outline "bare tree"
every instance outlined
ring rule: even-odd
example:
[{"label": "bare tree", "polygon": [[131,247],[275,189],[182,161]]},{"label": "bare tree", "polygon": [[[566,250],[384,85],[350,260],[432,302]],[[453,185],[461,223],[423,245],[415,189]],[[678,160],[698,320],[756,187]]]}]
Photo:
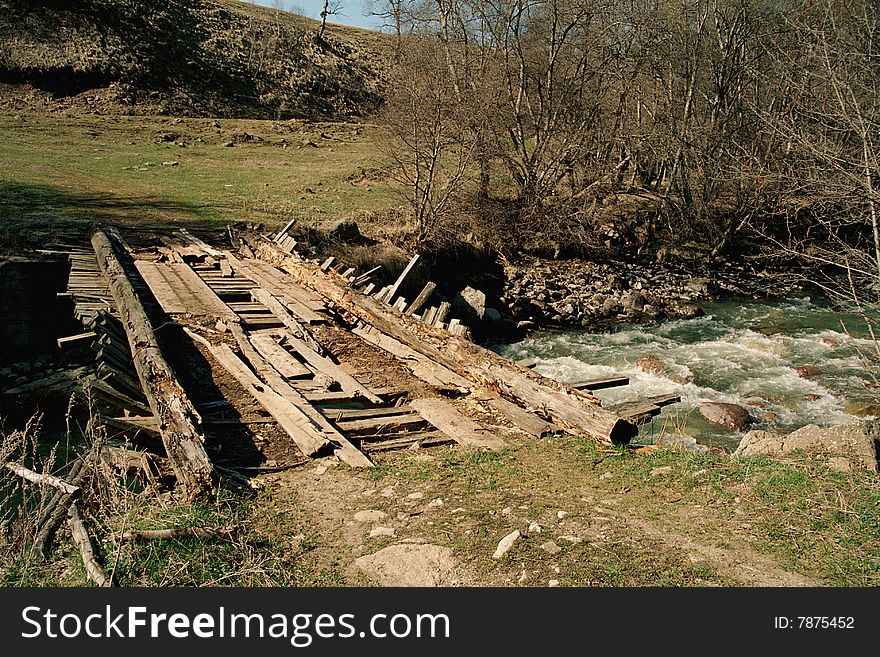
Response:
[{"label": "bare tree", "polygon": [[343,4],[341,0],[324,0],[321,13],[320,14],[321,24],[318,35],[318,39],[322,41],[325,32],[327,19],[330,16],[340,14],[343,8]]}]

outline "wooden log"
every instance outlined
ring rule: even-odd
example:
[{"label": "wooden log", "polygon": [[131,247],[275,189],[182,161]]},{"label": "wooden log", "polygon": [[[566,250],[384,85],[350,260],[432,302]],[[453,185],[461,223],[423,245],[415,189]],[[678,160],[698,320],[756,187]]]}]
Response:
[{"label": "wooden log", "polygon": [[153,415],[159,418],[162,440],[173,471],[186,496],[193,499],[209,495],[213,489],[214,470],[203,446],[203,440],[196,429],[200,417],[163,356],[149,319],[122,266],[109,236],[100,230],[91,237],[101,270],[107,279],[126,331],[137,374]]},{"label": "wooden log", "polygon": [[4,465],[7,469],[30,482],[44,485],[48,485],[58,489],[65,493],[73,495],[80,490],[77,486],[72,485],[60,478],[46,473],[38,473],[20,464],[13,462],[9,462]]},{"label": "wooden log", "polygon": [[420,258],[419,254],[414,255],[395,282],[386,297],[389,302],[394,299],[395,299],[400,289],[407,277],[411,272]]},{"label": "wooden log", "polygon": [[506,445],[503,440],[474,421],[458,412],[450,403],[440,399],[423,398],[411,401],[410,404],[425,420],[457,442],[463,445],[496,451],[503,449]]},{"label": "wooden log", "polygon": [[429,281],[406,310],[405,309],[405,314],[410,316],[418,312],[422,308],[436,288],[436,284],[430,281]]},{"label": "wooden log", "polygon": [[73,537],[79,548],[82,560],[88,577],[99,587],[107,587],[114,586],[113,581],[103,568],[94,553],[94,546],[80,515],[77,504],[73,503],[70,507],[68,514],[68,522]]},{"label": "wooden log", "polygon": [[521,367],[511,361],[468,341],[436,331],[412,318],[397,313],[322,274],[300,258],[283,256],[267,242],[257,247],[262,257],[279,264],[301,284],[310,288],[358,318],[472,382],[479,389],[487,388],[522,406],[541,409],[563,428],[579,435],[586,435],[617,444],[626,444],[638,433],[635,425],[599,405],[597,399],[588,393],[574,390],[563,384]]},{"label": "wooden log", "polygon": [[97,442],[89,452],[75,461],[68,472],[69,483],[77,489],[75,493],[66,493],[59,491],[52,497],[40,515],[35,525],[37,531],[31,551],[35,559],[42,562],[46,560],[49,546],[58,528],[67,516],[69,506],[75,501],[80,491],[84,486],[91,473],[92,461],[100,446]]}]

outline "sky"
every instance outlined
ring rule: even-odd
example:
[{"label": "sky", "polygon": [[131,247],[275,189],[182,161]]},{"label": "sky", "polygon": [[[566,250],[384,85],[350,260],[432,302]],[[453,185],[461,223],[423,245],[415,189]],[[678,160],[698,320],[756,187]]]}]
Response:
[{"label": "sky", "polygon": [[[364,16],[364,4],[362,0],[342,0],[342,11],[327,18],[329,22],[373,29],[378,29],[379,22],[376,18]],[[323,4],[323,0],[244,0],[249,3],[272,7],[276,7],[280,3],[283,8],[289,9],[315,19],[319,19]]]}]

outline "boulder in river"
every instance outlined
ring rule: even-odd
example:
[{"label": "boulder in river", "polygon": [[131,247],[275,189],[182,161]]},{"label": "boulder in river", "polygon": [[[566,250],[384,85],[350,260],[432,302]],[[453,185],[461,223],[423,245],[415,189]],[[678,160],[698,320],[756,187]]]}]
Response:
[{"label": "boulder in river", "polygon": [[652,374],[658,374],[663,372],[668,368],[665,362],[657,356],[648,354],[640,357],[635,362],[635,366],[647,373]]},{"label": "boulder in river", "polygon": [[705,419],[710,422],[731,431],[742,431],[747,428],[751,421],[751,417],[747,409],[737,404],[720,402],[705,402],[699,406],[698,410]]}]

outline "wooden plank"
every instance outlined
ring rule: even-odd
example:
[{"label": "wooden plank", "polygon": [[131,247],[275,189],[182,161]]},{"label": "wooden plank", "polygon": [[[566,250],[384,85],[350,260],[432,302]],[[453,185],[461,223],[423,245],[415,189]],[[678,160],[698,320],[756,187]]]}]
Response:
[{"label": "wooden plank", "polygon": [[405,314],[410,316],[417,312],[422,308],[436,288],[436,284],[430,281],[423,287],[423,288],[409,307],[405,310]]},{"label": "wooden plank", "polygon": [[[323,390],[312,392],[304,392],[303,396],[311,403],[331,406],[339,404],[346,404],[357,403],[361,405],[368,405],[373,404],[358,394],[345,391],[329,391]],[[392,399],[396,397],[400,397],[406,394],[404,390],[392,387],[385,387],[372,389],[373,394],[383,399],[382,404],[386,403],[388,399]]]},{"label": "wooden plank", "polygon": [[438,307],[432,306],[427,309],[422,316],[421,321],[428,325],[433,325],[434,320],[438,311]]},{"label": "wooden plank", "polygon": [[408,405],[404,404],[399,406],[359,409],[325,409],[322,411],[327,417],[336,421],[343,420],[348,420],[361,419],[393,415],[409,412],[413,409]]},{"label": "wooden plank", "polygon": [[235,354],[227,344],[211,345],[210,352],[214,357],[272,416],[290,437],[301,451],[308,456],[314,456],[331,443],[303,412],[300,408],[284,398],[261,381]]},{"label": "wooden plank", "polygon": [[373,434],[399,432],[413,430],[424,427],[427,423],[423,417],[415,412],[395,415],[339,421],[335,424],[340,430],[350,434]]},{"label": "wooden plank", "polygon": [[448,402],[438,399],[421,398],[411,401],[410,406],[419,412],[424,419],[460,444],[495,451],[503,449],[506,445],[503,440],[473,420],[461,414]]},{"label": "wooden plank", "polygon": [[84,345],[88,345],[97,339],[97,335],[93,330],[78,334],[59,338],[58,337],[57,342],[59,348],[73,348]]},{"label": "wooden plank", "polygon": [[444,301],[440,305],[433,323],[433,326],[437,328],[442,328],[444,325],[451,309],[451,303]]},{"label": "wooden plank", "polygon": [[391,337],[366,327],[356,327],[352,332],[371,344],[391,354],[402,361],[416,376],[427,383],[439,387],[452,386],[459,389],[470,390],[474,385],[468,380],[442,365],[436,363]]},{"label": "wooden plank", "polygon": [[[323,354],[324,350],[314,339],[305,327],[300,324],[288,311],[289,306],[283,303],[278,299],[266,290],[258,288],[251,291],[253,298],[266,306],[288,329],[292,334],[300,339],[314,351],[319,354]],[[319,317],[322,322],[327,318]]]},{"label": "wooden plank", "polygon": [[277,233],[273,241],[279,243],[284,237],[289,229],[292,227],[296,220],[295,216],[288,222],[282,230]]},{"label": "wooden plank", "polygon": [[248,336],[251,342],[259,353],[284,377],[290,379],[308,378],[312,376],[312,372],[296,359],[268,334]]},{"label": "wooden plank", "polygon": [[303,341],[292,336],[287,336],[286,341],[305,361],[315,369],[338,383],[344,391],[356,393],[375,404],[381,404],[382,400],[347,372],[329,359],[319,354],[312,349]]},{"label": "wooden plank", "polygon": [[220,266],[221,276],[224,278],[230,278],[234,277],[234,271],[226,258],[220,259]]},{"label": "wooden plank", "polygon": [[331,266],[335,260],[335,256],[329,256],[320,266],[321,270],[326,272]]},{"label": "wooden plank", "polygon": [[415,254],[412,258],[402,272],[398,278],[392,286],[390,291],[386,297],[389,300],[393,300],[397,295],[399,290],[410,273],[420,258],[419,254]]},{"label": "wooden plank", "polygon": [[341,275],[343,278],[350,279],[351,276],[355,273],[356,269],[354,267],[350,267],[343,271]]},{"label": "wooden plank", "polygon": [[352,283],[352,287],[357,287],[367,282],[372,275],[382,268],[382,265],[377,265],[360,275],[356,277]]},{"label": "wooden plank", "polygon": [[625,376],[613,376],[584,380],[569,384],[569,386],[575,389],[583,389],[592,391],[629,385],[629,378]]},{"label": "wooden plank", "polygon": [[490,391],[474,393],[471,398],[475,400],[484,402],[506,418],[516,427],[536,437],[541,437],[547,434],[559,431],[553,424],[545,420],[529,410],[522,408],[516,404],[491,392]]},{"label": "wooden plank", "polygon": [[411,447],[415,445],[425,448],[446,444],[454,443],[455,441],[444,433],[440,431],[423,432],[415,433],[410,436],[372,442],[366,442],[361,446],[367,453],[379,452]]}]

